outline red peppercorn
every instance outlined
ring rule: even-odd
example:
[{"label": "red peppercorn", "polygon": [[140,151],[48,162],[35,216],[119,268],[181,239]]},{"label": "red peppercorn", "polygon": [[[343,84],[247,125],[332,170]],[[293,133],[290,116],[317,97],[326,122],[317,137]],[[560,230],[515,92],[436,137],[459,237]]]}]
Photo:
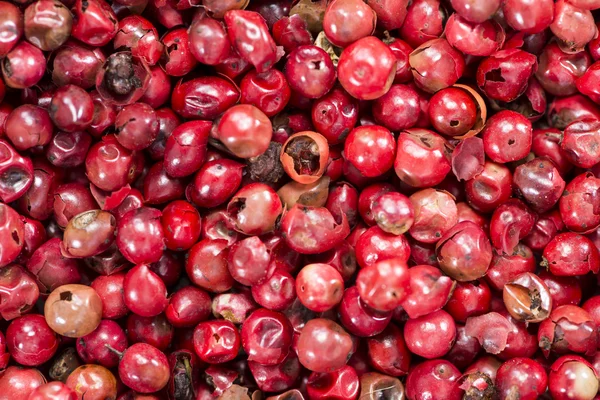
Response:
[{"label": "red peppercorn", "polygon": [[600,305],[595,287],[600,280],[600,41],[597,37],[599,0],[118,0],[0,0],[0,317],[0,395],[15,400],[76,400],[234,399],[238,400],[375,399],[573,398],[594,400],[598,395]]}]

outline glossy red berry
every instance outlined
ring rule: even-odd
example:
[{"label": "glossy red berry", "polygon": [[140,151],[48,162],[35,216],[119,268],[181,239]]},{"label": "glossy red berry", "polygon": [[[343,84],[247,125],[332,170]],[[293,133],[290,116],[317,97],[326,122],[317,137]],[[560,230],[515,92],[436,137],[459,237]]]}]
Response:
[{"label": "glossy red berry", "polygon": [[265,184],[259,183],[254,183],[244,187],[235,194],[227,206],[227,213],[232,219],[235,229],[247,235],[259,235],[273,231],[276,223],[282,211],[282,205],[280,200],[275,191]]},{"label": "glossy red berry", "polygon": [[1,6],[2,10],[2,15],[4,16],[1,27],[3,34],[3,38],[0,42],[0,56],[6,56],[9,51],[14,47],[22,35],[24,27],[23,14],[17,5],[7,2],[2,2]]},{"label": "glossy red berry", "polygon": [[410,293],[410,277],[405,263],[400,259],[396,258],[378,262],[363,269],[359,272],[357,279],[357,286],[360,297],[368,306],[380,311],[391,311],[400,305]]},{"label": "glossy red berry", "polygon": [[484,231],[474,223],[469,221],[463,221],[456,225],[442,236],[436,245],[437,259],[440,267],[448,276],[461,282],[472,281],[480,278],[485,275],[492,260],[492,247]]},{"label": "glossy red berry", "polygon": [[0,232],[4,232],[0,241],[0,266],[4,267],[15,260],[23,247],[23,241],[25,233],[23,223],[14,209],[5,204],[0,204]]},{"label": "glossy red berry", "polygon": [[476,76],[478,86],[486,95],[492,99],[504,102],[509,102],[514,100],[524,93],[527,87],[529,78],[534,74],[537,68],[537,60],[535,56],[522,50],[514,49],[500,50],[482,61],[479,65]]},{"label": "glossy red berry", "polygon": [[42,315],[36,314],[31,314],[18,318],[11,322],[6,331],[6,341],[8,350],[15,361],[24,366],[38,366],[49,360],[56,353],[58,346],[58,339],[57,335],[48,325]]},{"label": "glossy red berry", "polygon": [[134,56],[142,58],[150,65],[155,65],[159,60],[162,54],[164,44],[160,42],[157,30],[151,22],[139,15],[132,15],[121,19],[118,26],[118,31],[114,38],[113,43],[115,49],[122,49],[126,48],[130,50]]},{"label": "glossy red berry", "polygon": [[465,190],[468,203],[472,207],[477,211],[489,213],[493,211],[511,197],[512,193],[513,179],[511,171],[504,165],[486,161],[483,166],[483,171],[465,183]]},{"label": "glossy red berry", "polygon": [[183,76],[191,72],[198,63],[196,59],[190,51],[189,39],[187,30],[184,28],[175,28],[164,35],[161,40],[164,46],[164,52],[161,61],[161,66],[167,75],[178,77]]},{"label": "glossy red berry", "polygon": [[534,399],[543,394],[546,390],[548,382],[547,374],[543,367],[537,361],[524,358],[515,358],[502,364],[497,373],[496,380],[496,387],[501,395],[509,395],[509,393],[519,392],[522,397]]},{"label": "glossy red berry", "polygon": [[164,283],[157,274],[150,270],[148,265],[143,264],[133,267],[126,275],[123,284],[123,289],[124,303],[129,310],[141,316],[149,317],[157,315],[164,311],[168,306],[167,291]]},{"label": "glossy red berry", "polygon": [[391,312],[384,312],[376,310],[368,306],[361,298],[358,290],[356,286],[352,286],[345,291],[338,308],[340,321],[345,328],[352,334],[361,337],[367,337],[376,335],[382,332],[388,325],[392,317]]},{"label": "glossy red berry", "polygon": [[353,398],[357,396],[359,391],[359,378],[355,370],[351,366],[346,366],[338,370],[330,373],[311,373],[308,379],[307,388],[310,398],[321,399],[342,399]]},{"label": "glossy red berry", "polygon": [[529,152],[531,148],[532,138],[532,129],[531,122],[520,114],[513,111],[500,111],[489,119],[483,132],[483,136],[484,148],[487,156],[494,162],[503,163],[519,160],[525,157]]},{"label": "glossy red berry", "polygon": [[489,56],[499,50],[503,44],[505,39],[505,31],[499,23],[492,19],[486,21],[478,22],[469,21],[467,18],[456,13],[451,15],[446,23],[445,32],[446,38],[451,45],[466,54],[474,56]]},{"label": "glossy red berry", "polygon": [[478,106],[473,97],[467,91],[457,88],[446,88],[438,92],[430,99],[429,108],[429,116],[433,126],[437,132],[450,136],[456,136],[463,135],[473,128],[477,120],[477,112]]},{"label": "glossy red berry", "polygon": [[142,103],[135,103],[126,106],[118,113],[115,121],[116,137],[117,141],[126,148],[133,151],[140,150],[149,147],[158,135],[160,126],[157,116],[153,109],[149,105]]},{"label": "glossy red berry", "polygon": [[470,282],[458,282],[450,298],[444,308],[454,319],[455,321],[464,322],[471,316],[477,316],[489,312],[491,308],[492,294],[489,285],[482,281],[477,281]]},{"label": "glossy red berry", "polygon": [[444,39],[434,39],[423,44],[417,48],[411,53],[409,61],[413,73],[413,77],[418,87],[430,93],[434,93],[440,90],[453,85],[463,74],[465,66],[464,60],[462,54],[456,50]]},{"label": "glossy red berry", "polygon": [[570,124],[564,129],[563,138],[561,142],[561,148],[566,159],[572,164],[578,167],[586,168],[590,168],[595,165],[600,156],[595,150],[596,144],[596,133],[600,127],[595,120],[585,119],[580,121],[576,121]]},{"label": "glossy red berry", "polygon": [[206,321],[198,324],[194,331],[194,346],[196,353],[201,360],[214,364],[221,363],[234,359],[237,355],[241,345],[241,339],[237,329],[230,321]]},{"label": "glossy red berry", "polygon": [[597,36],[597,28],[594,23],[593,16],[589,10],[579,8],[571,3],[563,0],[559,0],[555,5],[554,14],[554,20],[550,26],[551,32],[561,41],[559,42],[565,51],[574,53],[580,51],[590,41]]},{"label": "glossy red berry", "polygon": [[177,200],[168,204],[163,210],[161,219],[165,240],[165,246],[171,250],[186,250],[192,247],[197,241],[200,236],[202,225],[200,215],[196,209],[188,202],[181,200]]},{"label": "glossy red berry", "polygon": [[418,0],[410,4],[407,10],[407,14],[400,30],[400,37],[413,47],[417,47],[429,40],[438,38],[443,32],[443,25],[446,18],[446,13],[439,0]]},{"label": "glossy red berry", "polygon": [[201,13],[195,17],[188,32],[189,46],[189,51],[200,63],[210,65],[216,65],[225,61],[230,52],[231,45],[223,23],[217,20],[212,18],[205,13]]},{"label": "glossy red berry", "polygon": [[396,69],[396,59],[391,49],[378,39],[371,36],[369,36],[356,41],[342,51],[338,65],[338,75],[340,83],[349,94],[360,100],[373,100],[382,96],[387,93],[391,86],[395,77]]},{"label": "glossy red berry", "polygon": [[49,398],[60,400],[77,400],[77,394],[62,382],[54,381],[55,382],[50,382],[40,386],[31,392],[28,399],[37,400],[45,400]]},{"label": "glossy red berry", "polygon": [[[307,322],[300,334],[297,345],[297,351],[299,359],[302,365],[313,372],[331,372],[343,367],[352,352],[352,340],[350,335],[340,326],[333,321],[321,318],[316,318]],[[326,353],[326,357],[321,356]]]},{"label": "glossy red berry", "polygon": [[243,104],[229,108],[221,117],[214,134],[216,138],[224,145],[227,150],[237,157],[242,158],[250,158],[259,156],[267,150],[272,136],[272,124],[266,115],[257,107],[247,104]]},{"label": "glossy red berry", "polygon": [[89,45],[99,47],[108,44],[118,32],[118,19],[108,3],[103,0],[93,0],[88,3],[81,0],[76,0],[73,8],[74,20],[73,28],[71,33],[77,39]]},{"label": "glossy red berry", "polygon": [[590,363],[581,357],[573,355],[568,355],[559,358],[551,365],[548,382],[548,389],[553,398],[560,399],[566,399],[570,397],[574,397],[580,399],[593,399],[598,390],[598,376],[596,371],[591,367]]},{"label": "glossy red berry", "polygon": [[6,136],[17,150],[24,151],[39,146],[46,146],[52,139],[54,128],[49,113],[43,108],[32,105],[25,104],[14,109],[6,118],[4,127]]},{"label": "glossy red berry", "polygon": [[237,103],[240,97],[239,89],[234,84],[227,80],[219,77],[207,76],[178,82],[173,89],[171,99],[171,105],[174,111],[183,118],[194,119],[214,119],[221,114]]},{"label": "glossy red berry", "polygon": [[325,264],[310,264],[301,269],[296,278],[296,293],[299,299],[306,308],[316,312],[324,312],[336,306],[342,300],[344,283],[342,276],[336,269],[329,265]]},{"label": "glossy red berry", "polygon": [[8,367],[0,380],[0,387],[4,393],[12,398],[20,400],[27,400],[32,393],[38,388],[43,386],[46,384],[46,380],[43,374],[36,368],[26,368],[15,366]]},{"label": "glossy red berry", "polygon": [[424,316],[413,319],[409,319],[405,324],[403,332],[407,347],[412,353],[427,359],[439,358],[448,353],[453,345],[456,338],[456,328],[453,318],[445,311],[439,310]]},{"label": "glossy red berry", "polygon": [[597,249],[590,239],[582,235],[571,232],[565,232],[557,235],[548,243],[543,252],[544,264],[553,275],[560,276],[571,276],[584,275],[591,271],[595,273],[600,269],[600,257]]},{"label": "glossy red berry", "polygon": [[377,15],[373,9],[363,1],[357,0],[335,0],[329,3],[323,18],[323,28],[328,40],[333,44],[340,47],[345,47],[364,37],[371,35],[374,32],[377,20]]},{"label": "glossy red berry", "polygon": [[573,178],[565,188],[565,192],[559,201],[560,216],[567,229],[575,232],[582,233],[592,232],[600,223],[600,217],[596,212],[598,203],[593,194],[600,183],[600,180],[590,173],[584,173]]},{"label": "glossy red berry", "polygon": [[396,147],[393,135],[385,128],[380,126],[372,125],[373,126],[358,127],[352,130],[346,139],[344,147],[344,153],[345,159],[349,161],[364,177],[373,177],[381,175],[389,170],[393,165]]},{"label": "glossy red berry", "polygon": [[332,88],[335,82],[336,74],[335,68],[328,54],[322,49],[316,46],[310,45],[298,47],[291,52],[285,66],[284,73],[291,88],[298,93],[310,99],[323,97]]},{"label": "glossy red berry", "polygon": [[576,353],[589,355],[596,353],[597,339],[596,333],[597,327],[596,323],[588,312],[577,306],[569,305],[566,305],[555,308],[551,313],[549,318],[543,321],[540,325],[537,335],[539,346],[546,357],[552,352],[558,354]]},{"label": "glossy red berry", "polygon": [[125,350],[119,364],[119,376],[123,383],[135,391],[142,393],[152,393],[160,390],[167,385],[169,377],[169,366],[167,358],[164,353],[152,346],[144,343],[136,343]]},{"label": "glossy red berry", "polygon": [[119,357],[117,353],[125,351],[128,345],[126,336],[124,331],[116,322],[109,320],[103,320],[93,332],[78,339],[76,345],[77,351],[79,355],[85,363],[95,364],[99,364],[107,368],[111,368],[116,367],[119,363]]},{"label": "glossy red berry", "polygon": [[521,239],[528,235],[533,228],[537,218],[536,214],[529,209],[521,200],[515,199],[511,199],[496,209],[493,214],[490,223],[490,238],[494,248],[507,254],[512,254]]},{"label": "glossy red berry", "polygon": [[3,60],[1,67],[4,80],[7,86],[17,89],[25,89],[37,84],[43,76],[45,71],[46,60],[41,50],[25,41],[22,41],[15,46],[6,56]]},{"label": "glossy red berry", "polygon": [[85,163],[87,175],[91,183],[103,190],[110,192],[119,189],[129,183],[133,178],[136,171],[133,157],[131,152],[119,144],[113,135],[108,135],[103,137],[101,141],[92,146],[87,154]]},{"label": "glossy red berry", "polygon": [[415,212],[415,221],[409,231],[410,235],[418,241],[426,243],[435,243],[449,230],[456,224],[458,218],[456,204],[452,196],[446,192],[433,189],[424,189],[410,196]]},{"label": "glossy red berry", "polygon": [[458,385],[458,380],[460,377],[460,372],[456,367],[447,361],[443,360],[429,360],[420,364],[409,373],[406,383],[406,390],[408,398],[423,400],[427,398],[433,398],[437,397],[452,400],[461,398],[463,394]]},{"label": "glossy red berry", "polygon": [[397,143],[396,156],[394,164],[394,169],[398,177],[405,183],[414,187],[427,187],[434,186],[442,182],[451,169],[451,163],[450,150],[448,144],[444,138],[432,131],[426,129],[414,128],[400,132]]},{"label": "glossy red berry", "polygon": [[371,265],[377,262],[395,258],[405,262],[410,258],[410,247],[408,242],[404,235],[397,235],[383,231],[380,227],[374,226],[365,231],[355,243],[357,263],[363,268]]},{"label": "glossy red berry", "polygon": [[258,309],[248,316],[244,322],[241,329],[241,339],[244,350],[248,355],[248,360],[252,362],[256,362],[262,365],[275,365],[284,361],[288,354],[292,341],[292,327],[285,315],[274,311],[263,309]]},{"label": "glossy red berry", "polygon": [[409,269],[409,278],[410,290],[408,295],[401,305],[410,318],[417,318],[431,313],[444,307],[450,298],[456,284],[453,280],[443,274],[438,268],[428,265],[417,265]]},{"label": "glossy red berry", "polygon": [[224,14],[224,21],[227,27],[230,41],[240,55],[254,66],[259,73],[271,69],[278,59],[276,45],[270,33],[267,25],[263,17],[257,12],[241,10],[230,10]]},{"label": "glossy red berry", "polygon": [[258,108],[269,117],[273,117],[284,109],[291,97],[291,90],[284,74],[278,70],[272,69],[261,74],[255,71],[251,71],[245,75],[240,84],[241,96],[241,103],[251,104]]}]

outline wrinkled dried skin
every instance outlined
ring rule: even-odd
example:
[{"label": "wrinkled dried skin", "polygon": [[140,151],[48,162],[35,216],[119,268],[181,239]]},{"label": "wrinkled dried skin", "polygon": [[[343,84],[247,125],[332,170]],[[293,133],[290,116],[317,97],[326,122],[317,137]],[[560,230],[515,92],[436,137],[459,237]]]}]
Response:
[{"label": "wrinkled dried skin", "polygon": [[492,400],[495,394],[494,385],[494,381],[486,374],[482,372],[475,372],[473,373],[465,374],[459,381],[460,388],[464,390],[465,392],[464,400]]},{"label": "wrinkled dried skin", "polygon": [[342,214],[342,220],[341,224],[337,224],[330,212],[325,208],[320,208],[301,206],[297,204],[283,216],[281,223],[287,245],[294,250],[302,254],[315,254],[324,252],[333,248],[343,241],[349,234],[350,230],[346,216]]},{"label": "wrinkled dried skin", "polygon": [[444,307],[450,298],[456,286],[456,282],[447,276],[443,275],[441,271],[435,267],[427,265],[420,265],[408,269],[411,276],[411,292],[401,305],[410,318],[417,318],[438,310]]},{"label": "wrinkled dried skin", "polygon": [[33,173],[33,166],[31,160],[20,155],[17,152],[7,141],[0,139],[0,200],[6,203],[10,203],[19,198],[30,188],[34,180]]},{"label": "wrinkled dried skin", "polygon": [[540,214],[549,211],[557,203],[561,196],[565,187],[565,183],[560,174],[551,161],[541,158],[536,158],[516,168],[513,178],[514,182],[520,193],[533,209]]},{"label": "wrinkled dried skin", "polygon": [[425,189],[415,194],[410,197],[414,208],[415,221],[409,232],[412,237],[421,242],[428,243],[435,243],[451,228],[457,223],[458,213],[455,202],[451,195],[446,192],[433,189]]},{"label": "wrinkled dried skin", "polygon": [[505,285],[503,291],[503,298],[505,306],[511,315],[517,320],[535,323],[543,321],[549,316],[552,309],[552,298],[549,290],[545,283],[538,276],[531,273],[524,273],[511,282]]},{"label": "wrinkled dried skin", "polygon": [[478,69],[477,74],[477,83],[479,87],[486,95],[492,99],[505,102],[510,102],[515,100],[525,92],[529,79],[537,69],[537,60],[535,56],[518,49],[502,50],[483,60]]},{"label": "wrinkled dried skin", "polygon": [[35,304],[39,296],[39,289],[34,279],[19,265],[14,264],[0,269],[0,313],[5,320],[12,320],[28,312]]},{"label": "wrinkled dried skin", "polygon": [[294,181],[286,184],[278,190],[278,194],[286,208],[291,209],[296,204],[317,207],[323,207],[327,200],[329,189],[330,177],[324,176],[315,182],[307,184],[302,184]]},{"label": "wrinkled dried skin", "polygon": [[583,168],[590,168],[600,161],[600,122],[593,120],[584,120],[575,122],[566,127],[563,136],[561,143],[561,147],[569,161],[576,166]]},{"label": "wrinkled dried skin", "polygon": [[484,231],[474,223],[469,221],[465,221],[457,225],[448,232],[440,240],[436,246],[437,257],[441,269],[451,277],[462,282],[471,281],[483,277],[487,271],[492,259],[492,247]]},{"label": "wrinkled dried skin", "polygon": [[361,376],[360,383],[361,391],[359,397],[360,400],[380,400],[384,399],[395,400],[404,400],[406,397],[404,386],[400,380],[396,378],[375,372],[369,372]]},{"label": "wrinkled dried skin", "polygon": [[203,0],[202,3],[205,9],[215,18],[221,19],[227,11],[232,10],[236,10],[245,9],[249,2],[249,0]]},{"label": "wrinkled dried skin", "polygon": [[493,19],[490,19],[481,23],[472,23],[457,14],[451,15],[446,24],[446,37],[450,43],[452,45],[464,53],[469,55],[482,57],[489,56],[498,50],[503,46],[506,37],[505,32],[501,25]]},{"label": "wrinkled dried skin", "polygon": [[184,400],[195,400],[195,395],[194,384],[196,383],[194,377],[194,355],[187,351],[183,350],[174,352],[169,356],[169,360],[171,368],[171,374],[168,385],[169,394],[171,392],[174,398]]},{"label": "wrinkled dried skin", "polygon": [[49,375],[52,379],[65,383],[68,377],[74,370],[78,368],[81,364],[77,356],[77,353],[74,347],[69,347],[63,351],[60,355],[55,358],[50,368]]},{"label": "wrinkled dried skin", "polygon": [[485,162],[485,154],[482,139],[477,137],[471,137],[463,140],[456,146],[452,154],[452,169],[457,179],[466,181],[472,179],[483,171]]},{"label": "wrinkled dried skin", "polygon": [[63,239],[63,248],[66,255],[80,258],[93,256],[101,253],[109,249],[115,239],[116,219],[111,213],[99,210],[93,210],[82,213],[71,219],[66,227]]},{"label": "wrinkled dried skin", "polygon": [[299,0],[290,10],[290,16],[295,15],[299,15],[307,24],[309,29],[313,34],[317,34],[323,30],[323,20],[327,4],[327,0]]},{"label": "wrinkled dried skin", "polygon": [[508,320],[500,314],[495,312],[490,313],[475,317],[471,317],[467,319],[465,327],[467,335],[477,338],[477,339],[486,352],[492,354],[498,354],[502,352],[506,346],[509,334],[512,330],[512,326]]},{"label": "wrinkled dried skin", "polygon": [[429,93],[433,93],[450,86],[454,85],[464,72],[465,64],[462,54],[450,46],[445,39],[434,39],[424,44],[413,51],[410,55],[409,60],[414,79],[419,87]]},{"label": "wrinkled dried skin", "polygon": [[182,117],[189,119],[203,119],[212,120],[224,112],[239,101],[240,97],[240,90],[231,82],[225,79],[217,77],[202,77],[184,82],[180,81],[174,87],[171,100],[173,110]]},{"label": "wrinkled dried skin", "polygon": [[492,243],[496,249],[507,254],[512,254],[519,241],[531,232],[537,219],[537,215],[528,209],[526,205],[520,200],[513,199],[503,204],[494,213],[490,225],[490,236]]},{"label": "wrinkled dried skin", "polygon": [[278,49],[273,38],[270,34],[269,29],[265,20],[260,14],[241,10],[234,10],[224,14],[224,21],[227,27],[229,37],[232,45],[243,58],[251,63],[259,73],[265,72],[271,68],[283,55],[283,49]]},{"label": "wrinkled dried skin", "polygon": [[246,319],[258,306],[246,292],[242,293],[226,293],[215,296],[212,303],[212,313],[217,318],[222,318],[236,324],[242,324]]}]

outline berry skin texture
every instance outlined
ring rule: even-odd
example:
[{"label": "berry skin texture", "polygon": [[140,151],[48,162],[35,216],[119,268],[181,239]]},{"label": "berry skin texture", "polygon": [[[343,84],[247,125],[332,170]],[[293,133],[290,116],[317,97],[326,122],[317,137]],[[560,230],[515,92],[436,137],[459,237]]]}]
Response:
[{"label": "berry skin texture", "polygon": [[205,400],[430,400],[563,399],[600,400],[600,295],[600,0],[0,0],[0,319],[0,400]]},{"label": "berry skin texture", "polygon": [[341,84],[348,93],[359,100],[373,100],[379,98],[389,91],[396,73],[396,60],[394,55],[390,49],[380,40],[372,36],[368,36],[357,41],[345,48],[340,57],[338,68],[338,77]]}]

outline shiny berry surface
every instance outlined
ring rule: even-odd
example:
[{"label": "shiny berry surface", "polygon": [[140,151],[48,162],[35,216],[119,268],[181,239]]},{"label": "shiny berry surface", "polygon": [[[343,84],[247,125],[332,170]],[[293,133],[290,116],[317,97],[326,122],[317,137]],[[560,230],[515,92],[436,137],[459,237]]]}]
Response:
[{"label": "shiny berry surface", "polygon": [[599,0],[0,0],[0,318],[0,398],[14,400],[321,400],[598,399],[600,301],[600,21]]}]

